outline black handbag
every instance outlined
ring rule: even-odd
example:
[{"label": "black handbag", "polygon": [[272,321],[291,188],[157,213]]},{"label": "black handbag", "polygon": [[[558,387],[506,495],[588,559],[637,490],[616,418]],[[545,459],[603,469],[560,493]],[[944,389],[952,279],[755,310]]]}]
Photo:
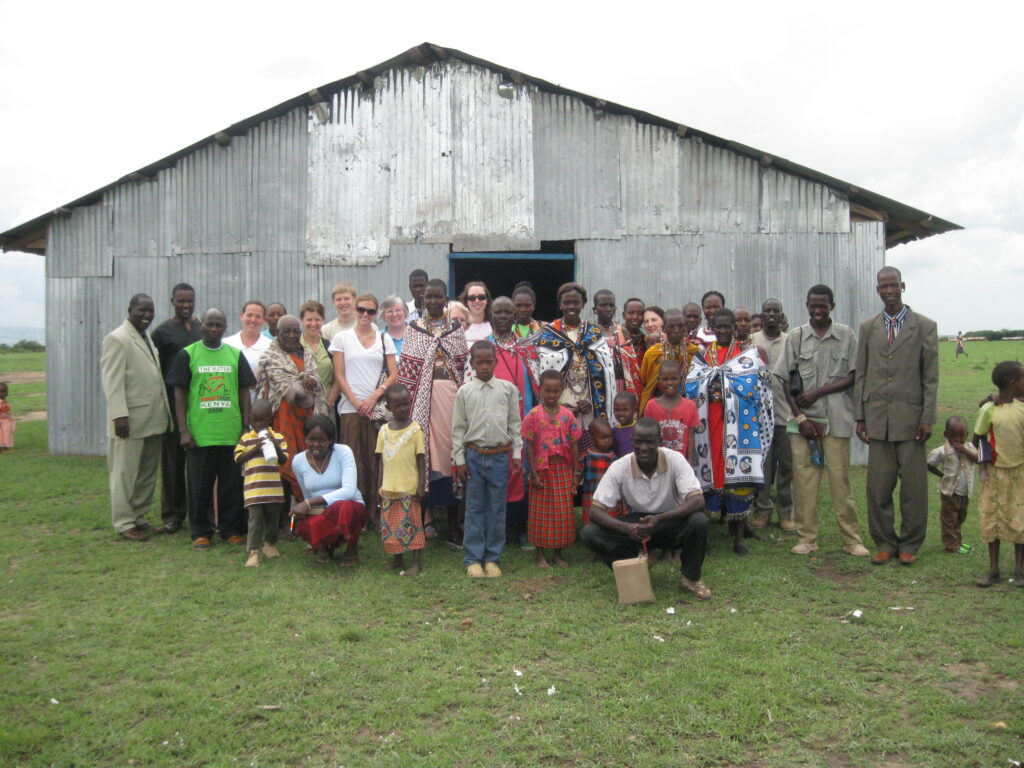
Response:
[{"label": "black handbag", "polygon": [[790,394],[795,398],[802,394],[805,389],[803,380],[798,367],[798,363],[800,356],[800,352],[802,348],[802,332],[798,344],[798,351],[794,367],[790,370],[788,382]]}]

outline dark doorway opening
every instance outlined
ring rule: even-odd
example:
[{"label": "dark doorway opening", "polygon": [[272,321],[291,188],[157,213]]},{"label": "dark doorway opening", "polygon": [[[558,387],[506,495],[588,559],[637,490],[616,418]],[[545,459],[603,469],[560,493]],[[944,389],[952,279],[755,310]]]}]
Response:
[{"label": "dark doorway opening", "polygon": [[569,253],[454,253],[450,255],[450,275],[449,286],[452,297],[457,296],[470,281],[481,281],[486,284],[492,296],[510,296],[515,285],[522,281],[529,281],[537,297],[535,317],[549,322],[559,316],[555,295],[559,285],[575,280],[575,256]]}]

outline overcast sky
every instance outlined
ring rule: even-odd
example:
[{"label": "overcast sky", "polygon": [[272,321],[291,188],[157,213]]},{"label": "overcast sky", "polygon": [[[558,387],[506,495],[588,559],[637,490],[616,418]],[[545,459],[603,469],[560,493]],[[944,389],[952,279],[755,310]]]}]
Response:
[{"label": "overcast sky", "polygon": [[[46,3],[0,0],[0,231],[40,215],[263,109],[387,59],[423,41],[448,46],[582,92],[647,111],[800,163],[960,224],[967,229],[888,250],[887,262],[903,268],[907,303],[938,320],[940,331],[1024,326],[1020,288],[1024,285],[1024,58],[1019,55],[1024,7],[1011,3],[683,3],[457,3],[219,2],[156,4],[134,2]],[[25,254],[1,255],[0,325],[43,326],[43,259]]]}]

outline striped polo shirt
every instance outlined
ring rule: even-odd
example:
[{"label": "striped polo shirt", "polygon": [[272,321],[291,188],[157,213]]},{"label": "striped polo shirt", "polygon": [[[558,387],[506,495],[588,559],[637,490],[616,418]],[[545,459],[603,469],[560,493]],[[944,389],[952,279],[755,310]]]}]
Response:
[{"label": "striped polo shirt", "polygon": [[[285,501],[279,465],[268,464],[262,453],[244,462],[242,469],[244,502],[246,507],[258,504],[283,503]],[[250,430],[242,436],[234,452],[236,463],[240,456],[258,444],[259,440],[256,430]],[[287,460],[288,454],[288,447],[281,434],[271,429],[267,430],[273,439],[280,441],[282,452]]]}]

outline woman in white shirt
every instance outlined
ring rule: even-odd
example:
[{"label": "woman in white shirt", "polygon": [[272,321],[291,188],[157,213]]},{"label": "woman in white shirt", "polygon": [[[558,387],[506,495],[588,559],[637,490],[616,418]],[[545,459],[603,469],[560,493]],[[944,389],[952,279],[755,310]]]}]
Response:
[{"label": "woman in white shirt", "polygon": [[[380,332],[374,323],[378,310],[378,301],[373,295],[363,294],[356,298],[357,321],[354,328],[337,333],[332,339],[329,349],[333,354],[335,382],[340,392],[337,409],[340,419],[341,442],[351,447],[356,462],[359,489],[366,505],[369,519],[374,526],[379,519],[378,498],[379,481],[375,451],[379,426],[371,418],[373,409],[389,385],[395,381],[397,374],[395,346],[390,337]],[[381,375],[385,370],[387,374],[382,382]]]},{"label": "woman in white shirt", "polygon": [[475,341],[488,339],[493,331],[490,322],[490,313],[491,297],[489,291],[484,283],[478,281],[467,283],[458,299],[468,308],[470,325],[465,331],[466,340],[471,345]]}]

